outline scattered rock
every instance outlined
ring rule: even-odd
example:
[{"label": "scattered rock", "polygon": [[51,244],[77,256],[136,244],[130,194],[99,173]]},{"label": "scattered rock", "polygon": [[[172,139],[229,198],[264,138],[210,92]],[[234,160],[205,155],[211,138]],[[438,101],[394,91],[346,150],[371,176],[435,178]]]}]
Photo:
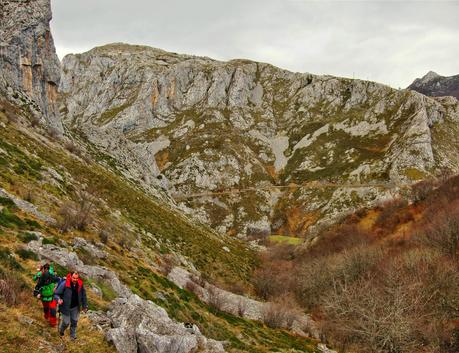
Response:
[{"label": "scattered rock", "polygon": [[32,325],[35,321],[35,320],[29,317],[24,315],[20,315],[18,318],[19,322],[23,323],[21,324]]},{"label": "scattered rock", "polygon": [[104,259],[107,257],[107,253],[96,246],[95,245],[88,242],[84,239],[79,237],[75,237],[73,240],[73,248],[76,249],[81,248],[85,250],[92,256],[99,259]]}]

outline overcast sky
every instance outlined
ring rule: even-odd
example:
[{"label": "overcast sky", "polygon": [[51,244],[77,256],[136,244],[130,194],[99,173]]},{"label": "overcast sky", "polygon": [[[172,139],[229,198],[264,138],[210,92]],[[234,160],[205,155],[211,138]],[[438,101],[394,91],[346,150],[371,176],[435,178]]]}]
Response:
[{"label": "overcast sky", "polygon": [[96,46],[114,42],[148,45],[174,52],[207,56],[221,60],[244,58],[270,63],[288,70],[367,79],[388,84],[396,88],[408,86],[416,77],[421,77],[431,69],[444,76],[459,74],[459,0],[453,1],[381,1],[245,0],[52,0],[53,12],[52,29],[58,55],[62,58],[65,54],[83,52]]}]

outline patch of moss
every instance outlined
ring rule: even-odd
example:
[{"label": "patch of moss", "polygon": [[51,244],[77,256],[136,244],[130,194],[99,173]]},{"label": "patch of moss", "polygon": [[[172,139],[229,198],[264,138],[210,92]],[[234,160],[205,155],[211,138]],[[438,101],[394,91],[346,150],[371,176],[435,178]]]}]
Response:
[{"label": "patch of moss", "polygon": [[413,181],[425,179],[424,178],[427,176],[426,173],[416,168],[408,168],[403,171],[403,174]]}]

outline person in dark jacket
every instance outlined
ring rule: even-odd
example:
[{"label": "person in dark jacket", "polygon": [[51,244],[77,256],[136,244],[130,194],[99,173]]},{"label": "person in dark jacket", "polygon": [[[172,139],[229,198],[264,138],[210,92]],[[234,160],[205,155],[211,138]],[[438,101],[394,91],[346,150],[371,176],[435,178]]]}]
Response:
[{"label": "person in dark jacket", "polygon": [[43,307],[45,320],[47,320],[51,326],[55,327],[57,323],[56,310],[57,305],[54,296],[54,291],[56,284],[60,279],[50,272],[50,265],[46,263],[43,267],[34,291],[34,295],[41,300]]},{"label": "person in dark jacket", "polygon": [[70,336],[72,339],[76,339],[76,331],[81,309],[86,312],[88,307],[86,293],[83,281],[79,278],[79,274],[75,271],[68,274],[66,280],[59,285],[55,292],[55,297],[60,307],[60,311],[62,315],[61,323],[59,329],[59,333],[62,337],[70,323]]}]

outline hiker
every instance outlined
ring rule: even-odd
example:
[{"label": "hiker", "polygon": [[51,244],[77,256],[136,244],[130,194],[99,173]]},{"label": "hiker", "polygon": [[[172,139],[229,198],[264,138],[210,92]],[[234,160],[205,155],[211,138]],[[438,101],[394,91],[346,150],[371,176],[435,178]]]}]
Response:
[{"label": "hiker", "polygon": [[[40,265],[37,269],[37,273],[33,276],[33,280],[36,282],[41,276],[43,272],[43,265]],[[49,266],[49,273],[55,276],[54,267],[51,263]]]},{"label": "hiker", "polygon": [[55,297],[60,307],[60,311],[62,315],[62,319],[60,324],[59,331],[60,336],[63,336],[65,331],[70,323],[70,336],[72,339],[76,339],[76,331],[80,313],[80,307],[86,313],[88,307],[86,293],[83,283],[79,276],[78,272],[75,271],[68,274],[65,282],[62,282],[55,291]]},{"label": "hiker", "polygon": [[56,284],[60,279],[50,272],[50,266],[47,262],[42,268],[38,281],[34,290],[34,296],[41,300],[43,307],[45,320],[49,321],[49,324],[53,327],[55,327],[57,323],[56,310],[56,302],[54,298],[54,291]]}]

